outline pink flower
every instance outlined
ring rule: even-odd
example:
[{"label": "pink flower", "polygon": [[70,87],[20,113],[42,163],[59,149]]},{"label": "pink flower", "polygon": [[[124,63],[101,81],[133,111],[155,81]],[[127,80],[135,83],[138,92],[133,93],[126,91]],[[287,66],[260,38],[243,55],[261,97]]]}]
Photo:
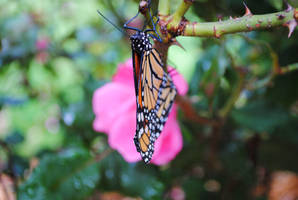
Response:
[{"label": "pink flower", "polygon": [[43,38],[39,38],[36,42],[35,45],[37,50],[39,51],[47,49],[49,45],[49,39],[45,37],[41,37]]},{"label": "pink flower", "polygon": [[37,48],[36,60],[41,63],[46,63],[49,57],[49,53],[47,51],[49,44],[49,39],[45,37],[42,37],[38,39],[35,44],[36,50]]},{"label": "pink flower", "polygon": [[[108,142],[110,146],[121,154],[127,162],[135,162],[142,159],[140,155],[137,151],[133,139],[136,127],[136,100],[133,79],[133,73],[132,60],[130,59],[124,63],[119,65],[118,69],[111,82],[96,90],[93,97],[93,108],[95,115],[95,119],[93,123],[94,130],[108,134]],[[174,159],[177,154],[181,151],[183,144],[182,135],[176,118],[177,112],[177,106],[174,104],[164,128],[160,136],[155,143],[155,150],[151,162],[157,165],[163,165]],[[188,89],[187,83],[180,74],[171,68],[172,78],[180,95],[185,95]]]}]

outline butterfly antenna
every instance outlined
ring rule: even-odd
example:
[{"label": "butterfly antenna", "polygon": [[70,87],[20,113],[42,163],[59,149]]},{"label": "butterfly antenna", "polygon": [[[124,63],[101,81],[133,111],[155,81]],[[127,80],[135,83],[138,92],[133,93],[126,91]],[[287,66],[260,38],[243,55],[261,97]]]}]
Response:
[{"label": "butterfly antenna", "polygon": [[98,14],[102,16],[105,20],[117,29],[117,30],[126,35],[126,32],[121,29],[106,17],[98,10],[97,9]]},{"label": "butterfly antenna", "polygon": [[137,15],[138,16],[140,12],[137,12],[137,14],[129,20],[122,26],[126,29],[137,31],[142,31],[140,29],[133,27],[128,26],[128,24],[134,20],[136,17],[137,19]]}]

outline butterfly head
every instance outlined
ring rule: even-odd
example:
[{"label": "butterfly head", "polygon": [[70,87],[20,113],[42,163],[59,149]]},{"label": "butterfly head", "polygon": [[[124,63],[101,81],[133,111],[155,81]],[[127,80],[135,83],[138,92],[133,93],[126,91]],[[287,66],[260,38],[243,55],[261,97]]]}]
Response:
[{"label": "butterfly head", "polygon": [[138,31],[130,37],[131,42],[132,46],[132,50],[136,51],[137,53],[141,54],[145,51],[152,49],[152,46],[149,39],[149,35],[143,32]]}]

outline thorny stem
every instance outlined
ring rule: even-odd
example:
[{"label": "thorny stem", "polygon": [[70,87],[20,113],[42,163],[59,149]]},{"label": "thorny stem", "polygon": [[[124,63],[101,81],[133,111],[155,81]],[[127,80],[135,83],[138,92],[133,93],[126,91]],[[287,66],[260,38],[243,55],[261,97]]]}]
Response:
[{"label": "thorny stem", "polygon": [[193,1],[194,0],[185,0],[183,1],[182,1],[180,5],[176,11],[175,11],[171,17],[170,22],[168,25],[168,27],[173,27],[178,28],[179,25],[181,20],[182,19],[184,15],[190,7],[192,5]]},{"label": "thorny stem", "polygon": [[288,37],[289,37],[297,25],[296,17],[297,9],[290,8],[284,11],[279,12],[270,14],[256,15],[250,14],[246,14],[242,17],[236,18],[230,18],[229,20],[214,22],[204,22],[202,23],[185,21],[183,24],[183,30],[178,32],[179,28],[177,29],[181,24],[182,18],[179,22],[176,20],[171,22],[167,24],[167,30],[171,30],[178,35],[186,36],[209,37],[214,37],[218,38],[222,36],[222,35],[239,32],[247,32],[255,30],[266,29],[279,26],[287,26],[289,29],[289,33]]},{"label": "thorny stem", "polygon": [[[183,0],[175,12],[171,15],[169,15],[170,9],[170,4],[169,0],[164,0],[159,2],[160,9],[159,16],[160,20],[159,22],[159,26],[157,26],[157,31],[161,34],[163,41],[163,46],[167,45],[168,47],[159,49],[159,45],[161,45],[161,43],[155,45],[155,49],[156,47],[162,55],[162,59],[164,64],[166,65],[167,52],[169,46],[173,44],[178,44],[175,39],[175,37],[180,36],[212,37],[218,38],[226,34],[241,32],[246,32],[263,29],[267,29],[280,26],[284,26],[288,27],[289,31],[288,37],[290,37],[292,33],[295,29],[297,25],[298,17],[298,8],[292,8],[289,4],[287,9],[283,11],[269,14],[257,15],[253,15],[251,11],[245,5],[246,11],[243,17],[230,18],[229,20],[214,22],[205,22],[201,23],[197,22],[191,22],[185,19],[184,15],[188,10],[192,4],[194,0]],[[148,13],[143,13],[147,20],[150,20]]]}]

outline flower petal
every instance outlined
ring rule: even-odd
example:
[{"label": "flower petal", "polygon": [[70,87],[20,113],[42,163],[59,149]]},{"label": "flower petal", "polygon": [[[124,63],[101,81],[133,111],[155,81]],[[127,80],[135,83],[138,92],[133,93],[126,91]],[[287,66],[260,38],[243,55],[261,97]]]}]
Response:
[{"label": "flower petal", "polygon": [[116,74],[113,76],[112,81],[128,85],[131,87],[135,86],[134,85],[133,74],[132,59],[129,59],[124,63],[119,64]]},{"label": "flower petal", "polygon": [[109,144],[112,148],[117,150],[123,157],[127,162],[135,162],[141,160],[141,156],[140,155],[137,151],[134,143],[133,140],[135,132],[136,124],[136,118],[135,111],[131,110],[131,112],[129,112],[124,116],[126,117],[119,118],[116,123],[115,122],[112,128],[111,128],[108,140]]},{"label": "flower petal", "polygon": [[170,74],[176,87],[179,94],[181,95],[185,95],[187,93],[188,89],[188,85],[186,81],[183,77],[176,69],[169,66],[169,68]]},{"label": "flower petal", "polygon": [[95,119],[93,123],[94,130],[100,132],[104,132],[108,133],[114,122],[117,118],[121,117],[126,110],[131,109],[135,107],[135,96],[133,88],[126,86],[126,85],[113,82],[114,83],[109,83],[100,88],[95,91],[93,98],[93,110],[95,114]]}]

